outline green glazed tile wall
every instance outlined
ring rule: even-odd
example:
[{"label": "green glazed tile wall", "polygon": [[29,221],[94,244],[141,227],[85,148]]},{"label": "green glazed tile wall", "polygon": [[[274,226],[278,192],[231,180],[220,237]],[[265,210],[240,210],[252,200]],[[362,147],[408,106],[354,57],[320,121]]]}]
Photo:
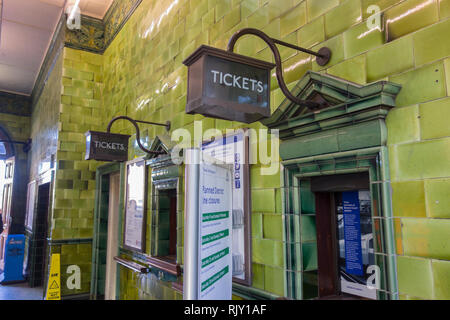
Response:
[{"label": "green glazed tile wall", "polygon": [[52,72],[43,88],[41,95],[33,107],[31,119],[31,136],[32,141],[30,175],[30,181],[37,178],[47,167],[42,165],[51,161],[52,156],[56,155],[58,140],[58,116],[61,100],[61,92],[62,70],[63,58],[60,52]]},{"label": "green glazed tile wall", "polygon": [[[89,293],[90,289],[91,261],[92,245],[87,243],[81,244],[71,244],[51,245],[49,254],[60,253],[61,292],[62,299],[66,296],[84,294]],[[80,283],[80,289],[69,289],[67,284],[68,280],[72,273],[68,272],[68,266],[75,265],[79,267],[81,272]]]},{"label": "green glazed tile wall", "polygon": [[[91,237],[95,181],[93,176],[98,163],[84,161],[84,132],[88,130],[103,130],[112,116],[123,115],[156,122],[172,120],[172,131],[183,126],[193,133],[193,122],[198,119],[207,128],[244,127],[244,124],[185,114],[187,68],[182,63],[199,45],[205,44],[225,49],[231,34],[244,27],[259,28],[273,36],[292,43],[316,49],[326,45],[333,50],[331,63],[320,68],[312,57],[289,49],[282,48],[283,67],[288,86],[292,86],[307,70],[318,70],[361,84],[384,79],[402,84],[403,88],[397,100],[399,108],[392,111],[387,120],[390,166],[393,194],[394,216],[396,220],[396,241],[404,249],[399,251],[402,259],[421,259],[427,263],[448,260],[450,248],[440,246],[442,239],[438,236],[429,238],[415,231],[421,228],[447,234],[449,213],[446,207],[450,173],[450,135],[444,120],[450,88],[450,41],[447,35],[450,30],[449,1],[353,0],[285,0],[235,0],[164,1],[144,0],[102,56],[64,48],[61,106],[59,114],[58,169],[56,177],[55,218],[52,236],[56,238]],[[281,295],[284,269],[283,236],[278,227],[285,220],[281,207],[280,176],[258,178],[259,165],[252,168],[253,278],[255,287]],[[423,291],[408,287],[407,263],[398,263],[400,293],[402,297],[431,298],[433,290],[445,295],[448,290],[437,288],[432,279],[447,272],[445,267],[429,268],[429,276],[417,274],[432,289]],[[262,41],[246,36],[237,43],[236,52],[271,61],[271,54]],[[367,28],[370,13],[366,10],[372,4],[377,4],[389,20],[390,38],[386,40],[384,30]],[[127,287],[132,277],[121,271],[125,298],[139,297],[140,286]],[[277,82],[272,82],[272,111],[278,106],[282,98]],[[135,134],[132,126],[125,121],[114,124],[113,132]],[[165,129],[152,126],[143,126],[151,137],[163,133]],[[414,250],[414,244],[422,242],[429,246],[421,251]],[[261,124],[251,124],[251,128],[260,128]],[[351,17],[342,22],[341,15]]]},{"label": "green glazed tile wall", "polygon": [[63,57],[62,82],[62,92],[59,113],[57,164],[54,211],[56,216],[52,225],[52,239],[67,239],[92,238],[95,191],[95,170],[101,163],[93,161],[85,161],[85,134],[88,130],[101,131],[106,130],[102,125],[102,106],[101,99],[103,86],[102,79],[103,57],[100,55],[68,48],[64,48]]}]

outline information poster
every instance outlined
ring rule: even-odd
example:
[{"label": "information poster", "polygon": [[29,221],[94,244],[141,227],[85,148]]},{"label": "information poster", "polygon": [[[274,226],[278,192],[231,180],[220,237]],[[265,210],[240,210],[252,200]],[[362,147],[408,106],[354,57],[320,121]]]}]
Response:
[{"label": "information poster", "polygon": [[246,165],[245,161],[248,151],[248,145],[244,142],[245,136],[244,131],[241,130],[231,135],[225,136],[203,144],[202,149],[203,158],[206,160],[214,159],[220,163],[224,163],[232,167],[232,221],[233,225],[232,232],[232,273],[234,278],[245,280],[246,276],[245,271],[247,269],[245,263],[246,248],[245,227],[245,214],[247,203],[249,199],[245,192],[249,193],[248,184],[248,164]]},{"label": "information poster", "polygon": [[372,223],[371,220],[371,208],[370,191],[358,191],[342,192],[342,201],[338,209],[339,240],[340,254],[340,267],[341,289],[344,292],[373,299],[376,299],[376,283],[373,283],[374,273],[376,268],[374,260]]},{"label": "information poster", "polygon": [[363,276],[363,267],[361,247],[360,209],[359,204],[358,192],[343,192],[342,196],[343,200],[344,229],[345,249],[346,272],[349,274]]},{"label": "information poster", "polygon": [[232,183],[231,170],[214,164],[203,163],[200,165],[199,220],[199,271],[198,298],[201,300],[227,300],[231,299],[232,285],[232,272],[231,268],[232,252],[232,242],[231,238],[232,232]]},{"label": "information poster", "polygon": [[146,184],[145,180],[146,174],[145,161],[140,161],[136,162],[128,163],[127,170],[128,174],[127,179],[126,208],[124,238],[124,246],[127,248],[132,250],[143,251],[144,247],[145,213],[145,196]]},{"label": "information poster", "polygon": [[35,200],[36,188],[36,181],[33,181],[28,184],[27,208],[26,217],[26,223],[25,225],[28,230],[32,231],[33,227],[34,211]]}]

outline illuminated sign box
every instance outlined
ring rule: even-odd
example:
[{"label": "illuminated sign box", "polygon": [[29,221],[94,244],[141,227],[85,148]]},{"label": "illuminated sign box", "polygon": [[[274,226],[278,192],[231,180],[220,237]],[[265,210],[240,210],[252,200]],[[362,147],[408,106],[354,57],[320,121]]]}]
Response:
[{"label": "illuminated sign box", "polygon": [[270,116],[270,87],[271,71],[275,66],[274,64],[240,55],[234,53],[203,45],[182,63],[188,66],[188,87],[186,113],[191,114],[201,114],[205,116],[248,123],[254,122]]},{"label": "illuminated sign box", "polygon": [[128,135],[115,134],[103,132],[89,131],[85,134],[86,136],[86,153],[85,160],[112,161],[124,162],[128,160],[128,143],[130,136]]}]

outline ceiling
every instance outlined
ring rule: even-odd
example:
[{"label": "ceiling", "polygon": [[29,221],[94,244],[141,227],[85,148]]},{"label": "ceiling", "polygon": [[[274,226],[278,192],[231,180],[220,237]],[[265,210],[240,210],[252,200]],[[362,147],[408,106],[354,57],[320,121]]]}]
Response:
[{"label": "ceiling", "polygon": [[[34,86],[60,17],[66,7],[72,4],[77,0],[0,0],[3,6],[0,18],[0,91],[8,92],[26,95],[31,95]],[[102,19],[114,0],[80,0],[79,5],[82,14],[96,18]]]}]

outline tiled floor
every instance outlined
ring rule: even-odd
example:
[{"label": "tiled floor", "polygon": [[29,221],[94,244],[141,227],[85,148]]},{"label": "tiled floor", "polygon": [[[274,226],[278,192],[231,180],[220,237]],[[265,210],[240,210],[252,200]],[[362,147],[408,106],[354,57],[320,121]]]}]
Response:
[{"label": "tiled floor", "polygon": [[21,284],[5,285],[0,285],[0,300],[43,300],[43,287],[37,288],[30,288],[27,283],[19,283]]}]

